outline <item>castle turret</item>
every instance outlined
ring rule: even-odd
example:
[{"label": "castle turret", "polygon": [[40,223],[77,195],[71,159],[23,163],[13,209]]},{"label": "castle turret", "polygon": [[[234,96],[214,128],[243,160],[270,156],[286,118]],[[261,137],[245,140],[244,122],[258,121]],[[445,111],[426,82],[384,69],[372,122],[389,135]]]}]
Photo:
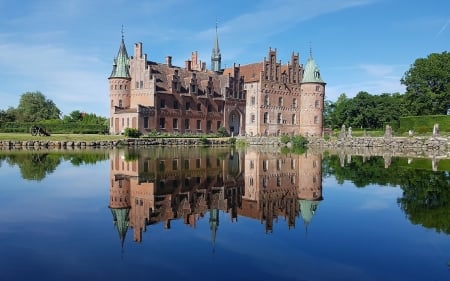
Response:
[{"label": "castle turret", "polygon": [[[131,77],[129,71],[129,57],[125,45],[123,36],[122,34],[122,38],[118,53],[114,60],[113,67],[111,74],[109,78],[110,92],[110,117],[117,109],[130,108],[130,89]],[[111,127],[113,126],[111,123]]]},{"label": "castle turret", "polygon": [[212,50],[211,61],[211,70],[216,72],[220,72],[221,70],[221,55],[219,47],[218,37],[217,28],[217,23],[216,26],[216,34],[215,39],[214,46]]},{"label": "castle turret", "polygon": [[321,78],[319,69],[314,60],[311,52],[304,70],[301,86],[302,92],[300,100],[301,109],[300,114],[300,133],[305,136],[321,136],[323,129],[323,115],[325,88],[326,83]]}]

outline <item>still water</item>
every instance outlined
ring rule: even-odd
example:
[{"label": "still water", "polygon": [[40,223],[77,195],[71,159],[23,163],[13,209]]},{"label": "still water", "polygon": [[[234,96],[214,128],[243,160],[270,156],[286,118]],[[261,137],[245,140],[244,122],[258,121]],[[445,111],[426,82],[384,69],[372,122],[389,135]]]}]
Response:
[{"label": "still water", "polygon": [[399,157],[363,156],[308,152],[300,154],[261,148],[232,149],[228,148],[154,148],[134,150],[37,151],[0,151],[0,280],[421,280],[450,280],[450,160],[407,159]]}]

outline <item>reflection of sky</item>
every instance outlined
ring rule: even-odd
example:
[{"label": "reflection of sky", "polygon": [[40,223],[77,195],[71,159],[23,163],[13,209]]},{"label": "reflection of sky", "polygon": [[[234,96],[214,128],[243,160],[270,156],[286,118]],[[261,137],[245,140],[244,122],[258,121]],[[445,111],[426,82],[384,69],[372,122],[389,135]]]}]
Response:
[{"label": "reflection of sky", "polygon": [[127,280],[131,279],[186,280],[442,280],[449,275],[447,263],[450,258],[450,237],[410,223],[397,205],[396,199],[402,196],[401,188],[370,186],[363,188],[356,188],[348,181],[339,186],[332,176],[323,180],[323,199],[307,228],[299,216],[295,228],[289,230],[287,222],[280,217],[274,222],[273,233],[266,234],[264,224],[257,220],[239,216],[237,222],[232,222],[228,213],[220,212],[220,219],[215,246],[213,246],[209,223],[209,213],[199,220],[195,229],[183,224],[182,220],[173,221],[170,230],[164,229],[162,222],[148,227],[141,243],[132,242],[133,229],[128,230],[123,252],[108,208],[109,198],[109,161],[104,161],[94,165],[74,167],[68,162],[62,162],[55,171],[39,182],[21,180],[18,168],[2,166],[0,174],[0,263],[2,267],[2,280]]}]

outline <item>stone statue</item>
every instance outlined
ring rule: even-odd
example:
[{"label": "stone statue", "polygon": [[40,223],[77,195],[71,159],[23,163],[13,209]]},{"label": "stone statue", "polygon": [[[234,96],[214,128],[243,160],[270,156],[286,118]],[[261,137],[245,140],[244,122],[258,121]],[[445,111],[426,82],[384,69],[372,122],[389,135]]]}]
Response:
[{"label": "stone statue", "polygon": [[341,139],[346,137],[346,129],[344,123],[341,128],[341,132],[340,133],[339,138],[341,138]]},{"label": "stone statue", "polygon": [[433,137],[439,137],[440,133],[439,128],[439,124],[435,123],[437,124],[434,124],[433,129]]},{"label": "stone statue", "polygon": [[348,129],[348,137],[352,137],[352,129],[350,126]]},{"label": "stone statue", "polygon": [[392,138],[392,129],[390,125],[386,125],[385,136],[385,138]]}]

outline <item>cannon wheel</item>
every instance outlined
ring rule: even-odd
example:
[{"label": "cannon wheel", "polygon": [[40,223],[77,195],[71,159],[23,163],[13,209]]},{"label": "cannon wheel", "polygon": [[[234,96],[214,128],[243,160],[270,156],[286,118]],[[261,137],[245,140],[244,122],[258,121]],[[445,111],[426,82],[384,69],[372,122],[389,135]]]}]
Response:
[{"label": "cannon wheel", "polygon": [[35,126],[32,126],[30,129],[31,135],[34,136],[38,135],[39,131],[39,128]]}]

